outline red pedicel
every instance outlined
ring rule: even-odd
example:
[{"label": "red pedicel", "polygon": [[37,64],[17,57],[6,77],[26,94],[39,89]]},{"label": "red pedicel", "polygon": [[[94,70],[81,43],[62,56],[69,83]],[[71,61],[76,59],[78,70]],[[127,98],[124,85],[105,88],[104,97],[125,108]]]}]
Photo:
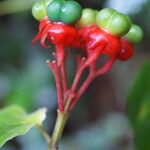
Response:
[{"label": "red pedicel", "polygon": [[41,32],[44,28],[45,26],[46,28],[46,25],[50,24],[50,19],[49,21],[48,17],[44,17],[46,18],[43,18],[39,25],[39,32]]},{"label": "red pedicel", "polygon": [[50,20],[46,17],[43,19],[42,19],[39,25],[39,29],[38,33],[34,38],[32,41],[32,45],[34,45],[37,40],[41,38],[43,29],[47,26],[46,25],[50,24]]},{"label": "red pedicel", "polygon": [[134,52],[134,49],[131,43],[125,39],[121,39],[122,47],[122,48],[117,54],[117,59],[119,59],[121,61],[126,61],[132,57]]}]

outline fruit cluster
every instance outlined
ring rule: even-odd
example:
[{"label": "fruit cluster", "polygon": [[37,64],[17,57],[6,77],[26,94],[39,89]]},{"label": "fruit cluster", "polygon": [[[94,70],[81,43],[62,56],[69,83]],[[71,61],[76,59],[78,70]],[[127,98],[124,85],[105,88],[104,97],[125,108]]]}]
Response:
[{"label": "fruit cluster", "polygon": [[[66,110],[69,111],[72,109],[80,97],[94,78],[108,71],[117,59],[118,60],[125,61],[131,58],[134,52],[133,44],[141,41],[143,37],[143,32],[140,26],[133,24],[128,16],[113,9],[105,8],[99,11],[90,8],[86,8],[82,9],[79,3],[75,1],[71,0],[43,0],[37,2],[33,5],[32,12],[34,18],[40,21],[39,27],[39,31],[33,40],[33,44],[39,39],[42,46],[46,48],[50,47],[45,44],[46,39],[50,43],[55,45],[56,51],[55,56],[56,60],[52,62],[48,60],[48,65],[53,71],[55,76],[57,89],[58,93],[58,98],[59,110],[62,111]],[[68,90],[66,78],[66,67],[65,69],[66,54],[65,47],[72,47],[81,49],[85,53],[85,57],[77,56],[77,70],[74,81],[72,87]],[[81,87],[77,91],[78,84],[81,76],[83,72],[87,68],[89,68],[89,74],[87,78]],[[96,68],[96,62],[101,55],[105,55],[108,56],[108,59],[104,66],[100,68]]]}]

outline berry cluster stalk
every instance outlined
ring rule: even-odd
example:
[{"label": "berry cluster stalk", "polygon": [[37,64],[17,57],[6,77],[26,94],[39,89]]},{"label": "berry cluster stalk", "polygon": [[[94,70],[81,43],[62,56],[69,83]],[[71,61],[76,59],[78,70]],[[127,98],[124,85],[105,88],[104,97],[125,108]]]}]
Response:
[{"label": "berry cluster stalk", "polygon": [[[87,58],[79,56],[77,56],[76,61],[77,65],[76,72],[72,86],[68,89],[67,79],[66,68],[66,60],[65,51],[62,45],[58,45],[60,46],[56,46],[56,54],[54,53],[55,60],[51,61],[47,61],[47,63],[49,67],[52,71],[54,75],[55,79],[58,97],[58,106],[56,123],[54,129],[51,140],[50,149],[50,150],[54,150],[57,149],[58,142],[61,137],[63,131],[68,118],[71,111],[82,95],[93,80],[97,77],[106,73],[113,65],[116,59],[116,57],[110,57],[102,67],[97,69],[96,65],[96,61],[97,57],[95,55],[91,57],[91,55],[87,56]],[[80,80],[83,73],[87,68],[89,69],[89,73],[87,77],[80,87],[78,89],[78,85]],[[100,51],[98,55],[99,56],[101,51]]]}]

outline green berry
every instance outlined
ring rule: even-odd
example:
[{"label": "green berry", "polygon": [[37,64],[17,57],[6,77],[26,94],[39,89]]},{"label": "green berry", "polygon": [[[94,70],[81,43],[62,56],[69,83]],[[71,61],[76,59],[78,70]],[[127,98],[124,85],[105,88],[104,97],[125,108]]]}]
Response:
[{"label": "green berry", "polygon": [[107,8],[101,11],[97,14],[96,21],[98,26],[105,29],[112,34],[118,36],[122,36],[126,34],[129,30],[131,26],[131,22],[130,18],[126,15],[118,12],[112,9],[109,9]]},{"label": "green berry", "polygon": [[85,26],[91,25],[96,23],[96,14],[95,10],[88,8],[86,8],[82,10],[82,15],[80,19],[77,24],[77,27],[81,28]]},{"label": "green berry", "polygon": [[141,27],[137,25],[133,24],[132,25],[129,31],[125,36],[130,42],[134,43],[138,43],[142,41],[143,37],[143,31]]},{"label": "green berry", "polygon": [[96,16],[96,22],[99,27],[105,28],[107,25],[112,15],[113,16],[116,12],[117,14],[117,11],[113,9],[106,8],[104,9],[103,9],[100,11],[99,12]]},{"label": "green berry", "polygon": [[99,12],[99,10],[94,10],[96,16]]},{"label": "green berry", "polygon": [[33,17],[39,21],[41,21],[46,15],[46,10],[43,4],[43,1],[39,1],[35,3],[32,8],[32,13]]},{"label": "green berry", "polygon": [[80,18],[82,13],[82,9],[80,5],[78,5],[80,4],[74,1],[67,1],[65,2],[64,2],[62,6],[60,15],[60,19],[63,23],[70,24],[77,22]]},{"label": "green berry", "polygon": [[124,14],[120,13],[116,13],[109,21],[108,25],[107,26],[108,30],[113,34],[120,36],[122,36],[126,34],[130,29],[131,25],[131,22],[128,16]]},{"label": "green berry", "polygon": [[53,1],[51,0],[43,0],[43,4],[46,9],[47,9],[47,7],[50,3],[51,2]]},{"label": "green berry", "polygon": [[61,9],[63,2],[62,0],[54,0],[50,3],[49,4],[47,7],[47,15],[49,19],[49,20],[54,21],[59,21],[60,19],[60,15]]}]

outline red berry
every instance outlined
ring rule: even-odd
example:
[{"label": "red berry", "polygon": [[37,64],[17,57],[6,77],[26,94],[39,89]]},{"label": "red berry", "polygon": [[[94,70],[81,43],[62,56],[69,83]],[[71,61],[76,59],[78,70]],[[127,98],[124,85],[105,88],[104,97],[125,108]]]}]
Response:
[{"label": "red berry", "polygon": [[122,46],[121,42],[119,37],[115,36],[104,30],[102,30],[104,35],[105,35],[105,36],[107,40],[107,44],[104,50],[103,54],[108,55],[106,56],[111,56],[115,55],[119,50],[120,52],[120,50]]},{"label": "red berry", "polygon": [[133,46],[126,40],[125,39],[121,39],[122,47],[122,48],[117,54],[117,58],[121,61],[126,61],[132,57],[134,52]]}]

